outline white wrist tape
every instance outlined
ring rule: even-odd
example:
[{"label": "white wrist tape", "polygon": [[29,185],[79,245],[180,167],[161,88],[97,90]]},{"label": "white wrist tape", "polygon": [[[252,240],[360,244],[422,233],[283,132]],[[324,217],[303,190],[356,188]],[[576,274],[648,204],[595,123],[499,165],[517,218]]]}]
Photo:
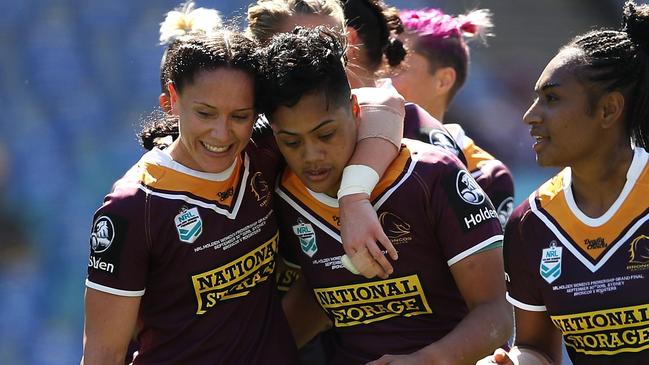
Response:
[{"label": "white wrist tape", "polygon": [[342,264],[347,270],[356,275],[360,274],[359,270],[355,267],[349,258],[346,254],[345,254],[341,256],[341,262]]},{"label": "white wrist tape", "polygon": [[337,195],[338,199],[350,194],[363,193],[370,195],[379,180],[379,176],[377,172],[368,166],[362,165],[350,165],[345,167],[343,171],[341,183]]},{"label": "white wrist tape", "polygon": [[519,348],[515,346],[510,349],[508,355],[514,365],[550,365],[553,363],[542,354],[536,351],[530,349],[524,348]]}]

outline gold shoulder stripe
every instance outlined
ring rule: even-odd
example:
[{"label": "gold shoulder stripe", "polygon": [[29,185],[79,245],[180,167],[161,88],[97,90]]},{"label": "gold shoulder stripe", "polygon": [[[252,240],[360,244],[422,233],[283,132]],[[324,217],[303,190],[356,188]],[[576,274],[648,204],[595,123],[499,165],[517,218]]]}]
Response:
[{"label": "gold shoulder stripe", "polygon": [[402,147],[399,154],[390,165],[377,185],[372,192],[370,200],[374,201],[395,184],[406,169],[406,165],[409,161],[411,157],[411,151],[407,147],[403,146]]},{"label": "gold shoulder stripe", "polygon": [[486,161],[495,160],[495,157],[490,154],[480,147],[476,145],[474,141],[468,138],[471,141],[465,145],[463,149],[463,152],[467,161],[467,169],[472,172],[479,169],[484,165]]}]

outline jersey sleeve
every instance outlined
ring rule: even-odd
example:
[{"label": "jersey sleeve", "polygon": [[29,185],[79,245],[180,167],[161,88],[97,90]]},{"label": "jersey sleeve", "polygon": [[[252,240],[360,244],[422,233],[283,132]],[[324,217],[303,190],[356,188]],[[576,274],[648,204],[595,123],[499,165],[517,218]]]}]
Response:
[{"label": "jersey sleeve", "polygon": [[477,179],[478,183],[482,186],[486,193],[490,198],[496,210],[500,222],[503,229],[513,211],[514,185],[513,176],[507,167],[501,162],[497,160],[492,160],[489,173],[482,175],[485,176],[489,176],[489,182],[486,184],[481,183],[481,180]]},{"label": "jersey sleeve", "polygon": [[462,150],[456,141],[442,123],[437,120],[422,108],[416,104],[410,103],[405,103],[404,133],[404,137],[417,140],[437,146],[450,152],[460,159],[461,163],[466,166],[467,161]]},{"label": "jersey sleeve", "polygon": [[285,161],[279,150],[269,121],[263,116],[263,115],[258,118],[253,127],[253,132],[249,149],[255,149],[255,152],[250,154],[252,158],[262,160],[258,166],[268,176],[274,179],[276,178],[285,165]]},{"label": "jersey sleeve", "polygon": [[546,311],[540,292],[535,284],[534,268],[529,265],[525,251],[526,243],[522,235],[523,218],[526,211],[524,204],[515,209],[506,226],[503,247],[508,301],[517,308],[530,311]]},{"label": "jersey sleeve", "polygon": [[123,296],[142,296],[145,291],[149,260],[149,240],[147,229],[145,198],[142,192],[125,195],[118,189],[106,197],[104,203],[97,211],[94,216],[90,237],[90,252],[88,264],[88,274],[86,282],[87,287],[112,294]]},{"label": "jersey sleeve", "polygon": [[485,249],[500,245],[503,238],[502,231],[496,212],[486,194],[456,157],[448,155],[449,163],[445,165],[441,178],[441,187],[432,191],[432,205],[437,237],[442,246],[448,265],[450,266],[469,256]]}]

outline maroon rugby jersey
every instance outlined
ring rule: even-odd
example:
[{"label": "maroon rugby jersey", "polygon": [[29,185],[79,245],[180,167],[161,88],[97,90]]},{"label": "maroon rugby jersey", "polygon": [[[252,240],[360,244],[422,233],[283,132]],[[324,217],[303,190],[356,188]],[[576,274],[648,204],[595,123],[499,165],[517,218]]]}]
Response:
[{"label": "maroon rugby jersey", "polygon": [[274,271],[278,240],[278,229],[272,205],[272,186],[278,167],[277,155],[250,144],[230,170],[216,175],[191,170],[173,161],[167,153],[156,149],[147,153],[115,186],[95,215],[91,238],[91,251],[86,285],[90,288],[117,295],[142,297],[137,324],[139,351],[134,364],[264,364],[293,363],[296,350],[275,289]]},{"label": "maroon rugby jersey", "polygon": [[464,165],[468,164],[462,150],[454,138],[442,123],[429,114],[426,110],[413,103],[405,103],[404,131],[403,136],[405,138],[418,140],[438,146],[447,150],[459,158]]},{"label": "maroon rugby jersey", "polygon": [[502,226],[503,228],[513,209],[514,186],[512,174],[503,163],[475,144],[471,138],[467,137],[460,125],[456,124],[442,124],[420,107],[409,102],[406,106],[406,114],[404,122],[404,137],[421,140],[444,148],[452,152],[460,158],[475,179],[489,197],[497,211]]},{"label": "maroon rugby jersey", "polygon": [[544,184],[516,209],[506,227],[504,249],[509,301],[518,308],[529,311],[547,312],[553,323],[563,334],[567,350],[574,364],[649,364],[649,154],[637,147],[627,177],[627,181],[619,197],[607,212],[599,218],[590,218],[581,212],[575,202],[571,188],[571,171],[568,167]]},{"label": "maroon rugby jersey", "polygon": [[466,136],[465,132],[459,124],[444,124],[446,128],[450,133],[461,148],[466,159],[466,167],[491,200],[498,214],[502,227],[504,227],[513,210],[514,184],[512,175],[508,168],[500,161],[480,147],[476,145],[472,139]]},{"label": "maroon rugby jersey", "polygon": [[334,323],[331,364],[362,364],[388,353],[397,354],[411,353],[438,340],[450,332],[467,313],[467,308],[451,274],[449,267],[464,258],[481,250],[501,243],[502,235],[496,213],[485,194],[455,156],[444,150],[419,141],[403,140],[406,144],[370,196],[384,230],[399,252],[399,260],[393,263],[394,272],[389,279],[368,279],[352,274],[341,266],[340,258],[344,251],[340,241],[339,216],[336,199],[309,191],[291,171],[286,170],[276,190],[282,245],[300,266],[321,305]]}]

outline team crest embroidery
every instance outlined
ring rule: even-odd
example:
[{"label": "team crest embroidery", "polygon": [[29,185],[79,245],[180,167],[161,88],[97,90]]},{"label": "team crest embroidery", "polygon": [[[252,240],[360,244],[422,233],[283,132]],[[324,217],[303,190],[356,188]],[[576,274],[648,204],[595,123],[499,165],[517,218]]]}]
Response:
[{"label": "team crest embroidery", "polygon": [[485,194],[479,186],[473,177],[465,170],[459,170],[456,180],[456,190],[459,196],[466,202],[473,205],[478,205],[482,204],[485,200]]},{"label": "team crest embroidery", "polygon": [[271,192],[268,184],[264,178],[261,172],[256,172],[250,180],[250,184],[251,190],[257,201],[261,207],[265,207],[269,204],[271,197]]},{"label": "team crest embroidery", "polygon": [[196,207],[189,209],[183,208],[175,218],[175,224],[181,241],[188,243],[193,243],[202,234],[202,220]]},{"label": "team crest embroidery", "polygon": [[549,248],[542,250],[542,255],[540,263],[540,273],[543,278],[549,283],[554,282],[561,274],[561,269],[562,247],[557,247],[556,241],[552,241]]},{"label": "team crest embroidery", "polygon": [[115,235],[115,231],[114,226],[112,221],[109,217],[105,216],[100,216],[95,222],[93,226],[93,231],[91,235],[91,247],[94,253],[101,253],[106,251],[111,245],[114,239]]},{"label": "team crest embroidery", "polygon": [[303,252],[311,258],[318,250],[316,242],[316,236],[311,224],[307,224],[302,221],[302,219],[298,219],[297,224],[293,226],[293,230],[295,235],[299,238],[300,245]]},{"label": "team crest embroidery", "polygon": [[646,235],[642,235],[635,238],[631,243],[629,251],[630,255],[629,263],[640,264],[645,264],[649,263],[649,236]]},{"label": "team crest embroidery", "polygon": [[629,261],[627,266],[627,270],[636,271],[643,271],[649,269],[649,236],[645,235],[641,235],[636,237],[631,241],[629,249]]},{"label": "team crest embroidery", "polygon": [[379,215],[379,219],[389,240],[395,245],[403,244],[408,242],[412,240],[411,231],[411,225],[405,222],[402,218],[395,214],[390,212],[383,212]]}]

